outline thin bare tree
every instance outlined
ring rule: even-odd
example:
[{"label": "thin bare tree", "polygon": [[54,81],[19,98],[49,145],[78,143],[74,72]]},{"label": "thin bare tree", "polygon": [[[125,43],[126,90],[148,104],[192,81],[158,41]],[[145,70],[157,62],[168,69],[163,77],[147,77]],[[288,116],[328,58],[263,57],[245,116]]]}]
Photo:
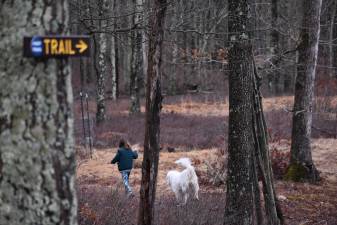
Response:
[{"label": "thin bare tree", "polygon": [[162,106],[161,81],[162,46],[164,34],[164,23],[167,4],[166,0],[154,0],[152,5],[153,13],[150,19],[149,37],[148,64],[146,88],[146,104],[145,108],[146,112],[145,130],[144,149],[144,153],[142,167],[142,174],[140,194],[140,200],[138,220],[138,225],[152,225],[154,216],[154,204],[156,193],[156,189],[158,168],[160,145],[159,147],[160,139],[160,113]]}]

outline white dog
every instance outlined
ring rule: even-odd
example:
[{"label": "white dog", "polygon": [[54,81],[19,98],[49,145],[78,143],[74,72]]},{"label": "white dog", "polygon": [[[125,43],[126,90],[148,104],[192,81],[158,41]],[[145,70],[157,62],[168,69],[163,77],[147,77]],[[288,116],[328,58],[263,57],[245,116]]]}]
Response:
[{"label": "white dog", "polygon": [[184,167],[186,168],[181,172],[174,170],[169,171],[167,174],[166,179],[167,183],[170,187],[174,193],[176,198],[179,203],[186,204],[188,198],[190,193],[194,198],[198,199],[198,190],[199,192],[198,178],[193,167],[189,158],[180,158],[179,160],[175,161],[175,163]]}]

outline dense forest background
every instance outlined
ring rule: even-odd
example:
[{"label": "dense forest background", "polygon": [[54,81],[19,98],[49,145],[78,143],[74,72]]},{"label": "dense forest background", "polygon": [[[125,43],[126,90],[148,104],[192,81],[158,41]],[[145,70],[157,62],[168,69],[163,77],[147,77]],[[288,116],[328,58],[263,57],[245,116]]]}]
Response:
[{"label": "dense forest background", "polygon": [[[165,34],[163,48],[163,93],[170,95],[186,93],[190,90],[227,92],[228,64],[228,2],[215,1],[182,1],[168,2],[165,23]],[[117,91],[113,83],[117,81],[119,95],[130,95],[133,82],[133,73],[137,73],[136,80],[137,91],[144,97],[144,74],[146,63],[144,52],[147,48],[147,19],[151,9],[141,1],[126,1],[122,3],[108,0],[95,4],[89,1],[74,1],[72,4],[73,34],[90,34],[94,38],[101,41],[95,41],[93,58],[83,60],[83,88],[95,87],[99,72],[104,73],[107,99],[114,95],[112,90]],[[299,33],[304,10],[300,0],[295,1],[251,1],[249,12],[249,30],[255,58],[259,72],[263,77],[263,91],[266,96],[293,94],[297,60],[296,53],[300,39]],[[316,92],[318,96],[333,94],[336,65],[334,58],[336,54],[336,3],[332,0],[324,0],[322,4],[320,30],[319,52],[316,81]],[[74,77],[76,79],[75,88],[76,92],[81,88],[80,81],[79,62],[73,62],[76,63]],[[105,68],[95,68],[100,56]],[[95,52],[97,60],[93,60]]]},{"label": "dense forest background", "polygon": [[[71,5],[72,34],[89,34],[93,37],[92,58],[72,59],[74,97],[79,100],[81,91],[88,93],[96,106],[93,126],[106,118],[113,119],[105,110],[107,104],[113,104],[116,99],[130,99],[129,110],[131,114],[140,112],[140,103],[145,96],[148,41],[148,19],[152,9],[149,5],[141,1],[126,1],[122,4],[118,1],[110,1],[106,0],[95,4],[89,1],[73,1]],[[228,28],[228,3],[224,1],[175,1],[167,3],[167,10],[165,16],[161,83],[164,100],[171,101],[164,96],[190,96],[201,94],[201,98],[212,100],[228,99],[228,77],[230,70],[228,66],[229,35]],[[304,10],[301,0],[294,1],[249,1],[249,35],[253,48],[253,53],[258,72],[262,79],[262,85],[261,90],[264,97],[294,96],[295,81],[299,69],[298,52],[301,42],[300,31]],[[335,126],[330,120],[333,101],[333,97],[336,93],[336,62],[335,57],[337,53],[336,38],[336,3],[332,0],[324,0],[321,7],[320,34],[317,65],[314,86],[315,101],[314,108],[314,120],[319,119],[324,125],[324,129],[315,126],[313,133],[335,133]],[[292,106],[280,109],[290,113]],[[77,124],[78,133],[82,132],[81,124]],[[291,132],[285,132],[289,138]],[[132,141],[136,136],[130,135]],[[282,127],[274,129],[282,130]],[[141,139],[141,134],[137,140]]]},{"label": "dense forest background", "polygon": [[[296,225],[337,225],[337,0],[187,0],[63,0],[57,1],[35,0],[1,0],[0,6],[0,224],[87,225],[172,225],[221,225],[283,224]],[[22,38],[40,36],[84,36],[91,40],[90,57],[61,57],[51,58],[23,56]],[[184,170],[175,161],[183,157],[190,158],[192,166],[185,166],[195,171],[199,187],[199,199],[189,198],[186,204],[180,204],[167,181],[166,176],[170,170]],[[120,170],[110,161],[118,152],[118,146],[122,138],[140,156],[134,160],[129,182],[133,189],[133,194],[125,195]]]}]

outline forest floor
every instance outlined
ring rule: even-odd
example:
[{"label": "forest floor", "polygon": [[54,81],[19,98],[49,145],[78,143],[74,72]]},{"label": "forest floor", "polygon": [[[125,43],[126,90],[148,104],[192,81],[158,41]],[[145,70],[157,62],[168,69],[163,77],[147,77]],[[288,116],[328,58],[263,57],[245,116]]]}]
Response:
[{"label": "forest floor", "polygon": [[[220,96],[212,95],[190,95],[184,96],[167,97],[163,103],[161,130],[162,150],[160,155],[157,190],[157,209],[156,224],[160,225],[199,224],[222,224],[225,196],[225,186],[221,181],[212,179],[215,173],[225,162],[221,161],[226,157],[228,100]],[[77,183],[79,203],[79,220],[81,225],[88,224],[135,224],[138,204],[141,175],[142,148],[138,147],[140,151],[140,156],[135,162],[130,181],[136,195],[133,199],[128,201],[124,198],[120,175],[116,165],[109,164],[116,152],[116,146],[120,137],[127,138],[133,144],[142,145],[143,125],[144,115],[128,116],[128,101],[124,99],[116,103],[110,102],[107,108],[107,121],[104,126],[92,128],[95,135],[95,149],[92,159],[88,158],[87,151],[81,145],[81,132],[80,102],[76,100],[75,111],[75,130],[78,155]],[[337,162],[336,115],[337,97],[332,97],[327,100],[317,99],[315,103],[317,109],[314,115],[314,125],[312,145],[312,152],[314,161],[321,174],[322,180],[316,184],[298,183],[290,182],[279,179],[275,181],[276,191],[279,198],[285,219],[285,224],[328,225],[337,225]],[[290,147],[291,113],[286,112],[292,108],[293,97],[286,97],[264,98],[264,108],[270,134],[270,150],[288,154]],[[199,177],[200,187],[200,201],[191,201],[182,210],[175,206],[174,196],[165,183],[165,176],[170,169],[180,169],[173,162],[181,157],[189,157],[193,162]],[[289,155],[277,155],[273,159],[279,167],[284,167]],[[94,115],[94,102],[90,102],[90,113]],[[167,151],[167,147],[176,149],[173,153]],[[323,105],[326,110],[322,111]]]}]

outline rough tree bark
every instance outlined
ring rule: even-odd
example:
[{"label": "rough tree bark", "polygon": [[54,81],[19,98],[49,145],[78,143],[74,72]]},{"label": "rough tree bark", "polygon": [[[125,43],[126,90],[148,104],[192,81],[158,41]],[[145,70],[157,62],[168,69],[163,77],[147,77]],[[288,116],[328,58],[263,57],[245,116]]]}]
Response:
[{"label": "rough tree bark", "polygon": [[131,50],[132,49],[131,57],[130,80],[130,99],[131,97],[130,113],[140,113],[140,90],[141,86],[140,81],[143,71],[143,63],[142,40],[142,31],[138,28],[142,18],[141,17],[143,9],[143,0],[133,0],[134,11],[133,20],[133,26],[137,28],[132,32]]},{"label": "rough tree bark", "polygon": [[150,22],[148,60],[148,66],[146,88],[146,114],[145,129],[144,152],[142,167],[142,176],[140,194],[140,203],[138,219],[138,225],[152,225],[154,216],[154,205],[156,189],[159,156],[160,130],[160,115],[162,98],[161,91],[161,71],[162,45],[164,34],[164,21],[167,4],[166,0],[154,0],[153,7],[153,14],[151,15]]},{"label": "rough tree bark", "polygon": [[23,35],[50,34],[65,34],[68,30],[68,0],[47,2],[42,0],[28,1],[5,1],[0,1],[0,30],[1,34],[0,45],[1,52],[0,59],[0,195],[0,225],[12,224],[39,225],[77,225],[77,203],[75,191],[75,156],[73,146],[73,131],[72,94],[70,70],[67,59],[52,60],[41,60],[22,58],[22,45]]},{"label": "rough tree bark", "polygon": [[[97,79],[96,90],[96,99],[97,103],[96,120],[97,124],[102,123],[105,119],[106,115],[105,110],[105,82],[107,71],[107,34],[103,33],[94,34],[94,38],[95,62],[95,70]],[[108,5],[108,0],[98,1],[98,17],[100,18],[107,15]],[[100,30],[103,30],[106,25],[106,20],[99,20],[98,25]]]},{"label": "rough tree bark", "polygon": [[303,2],[304,15],[300,34],[301,41],[298,52],[298,73],[295,85],[295,96],[293,114],[292,141],[291,148],[291,156],[290,165],[285,178],[296,181],[303,180],[314,182],[319,180],[319,174],[313,162],[311,152],[311,137],[312,115],[314,88],[314,82],[316,70],[318,50],[318,44],[320,33],[320,16],[322,0],[309,0]]},{"label": "rough tree bark", "polygon": [[260,196],[260,189],[258,181],[258,173],[262,181],[265,206],[265,211],[266,223],[276,225],[282,223],[282,215],[277,202],[276,195],[273,184],[273,179],[268,150],[267,130],[263,113],[260,92],[259,90],[260,82],[254,62],[252,46],[249,40],[248,27],[248,4],[247,0],[229,0],[229,19],[228,23],[230,44],[229,55],[229,125],[228,150],[229,154],[228,159],[227,186],[225,215],[224,224],[239,225],[264,224]]}]

